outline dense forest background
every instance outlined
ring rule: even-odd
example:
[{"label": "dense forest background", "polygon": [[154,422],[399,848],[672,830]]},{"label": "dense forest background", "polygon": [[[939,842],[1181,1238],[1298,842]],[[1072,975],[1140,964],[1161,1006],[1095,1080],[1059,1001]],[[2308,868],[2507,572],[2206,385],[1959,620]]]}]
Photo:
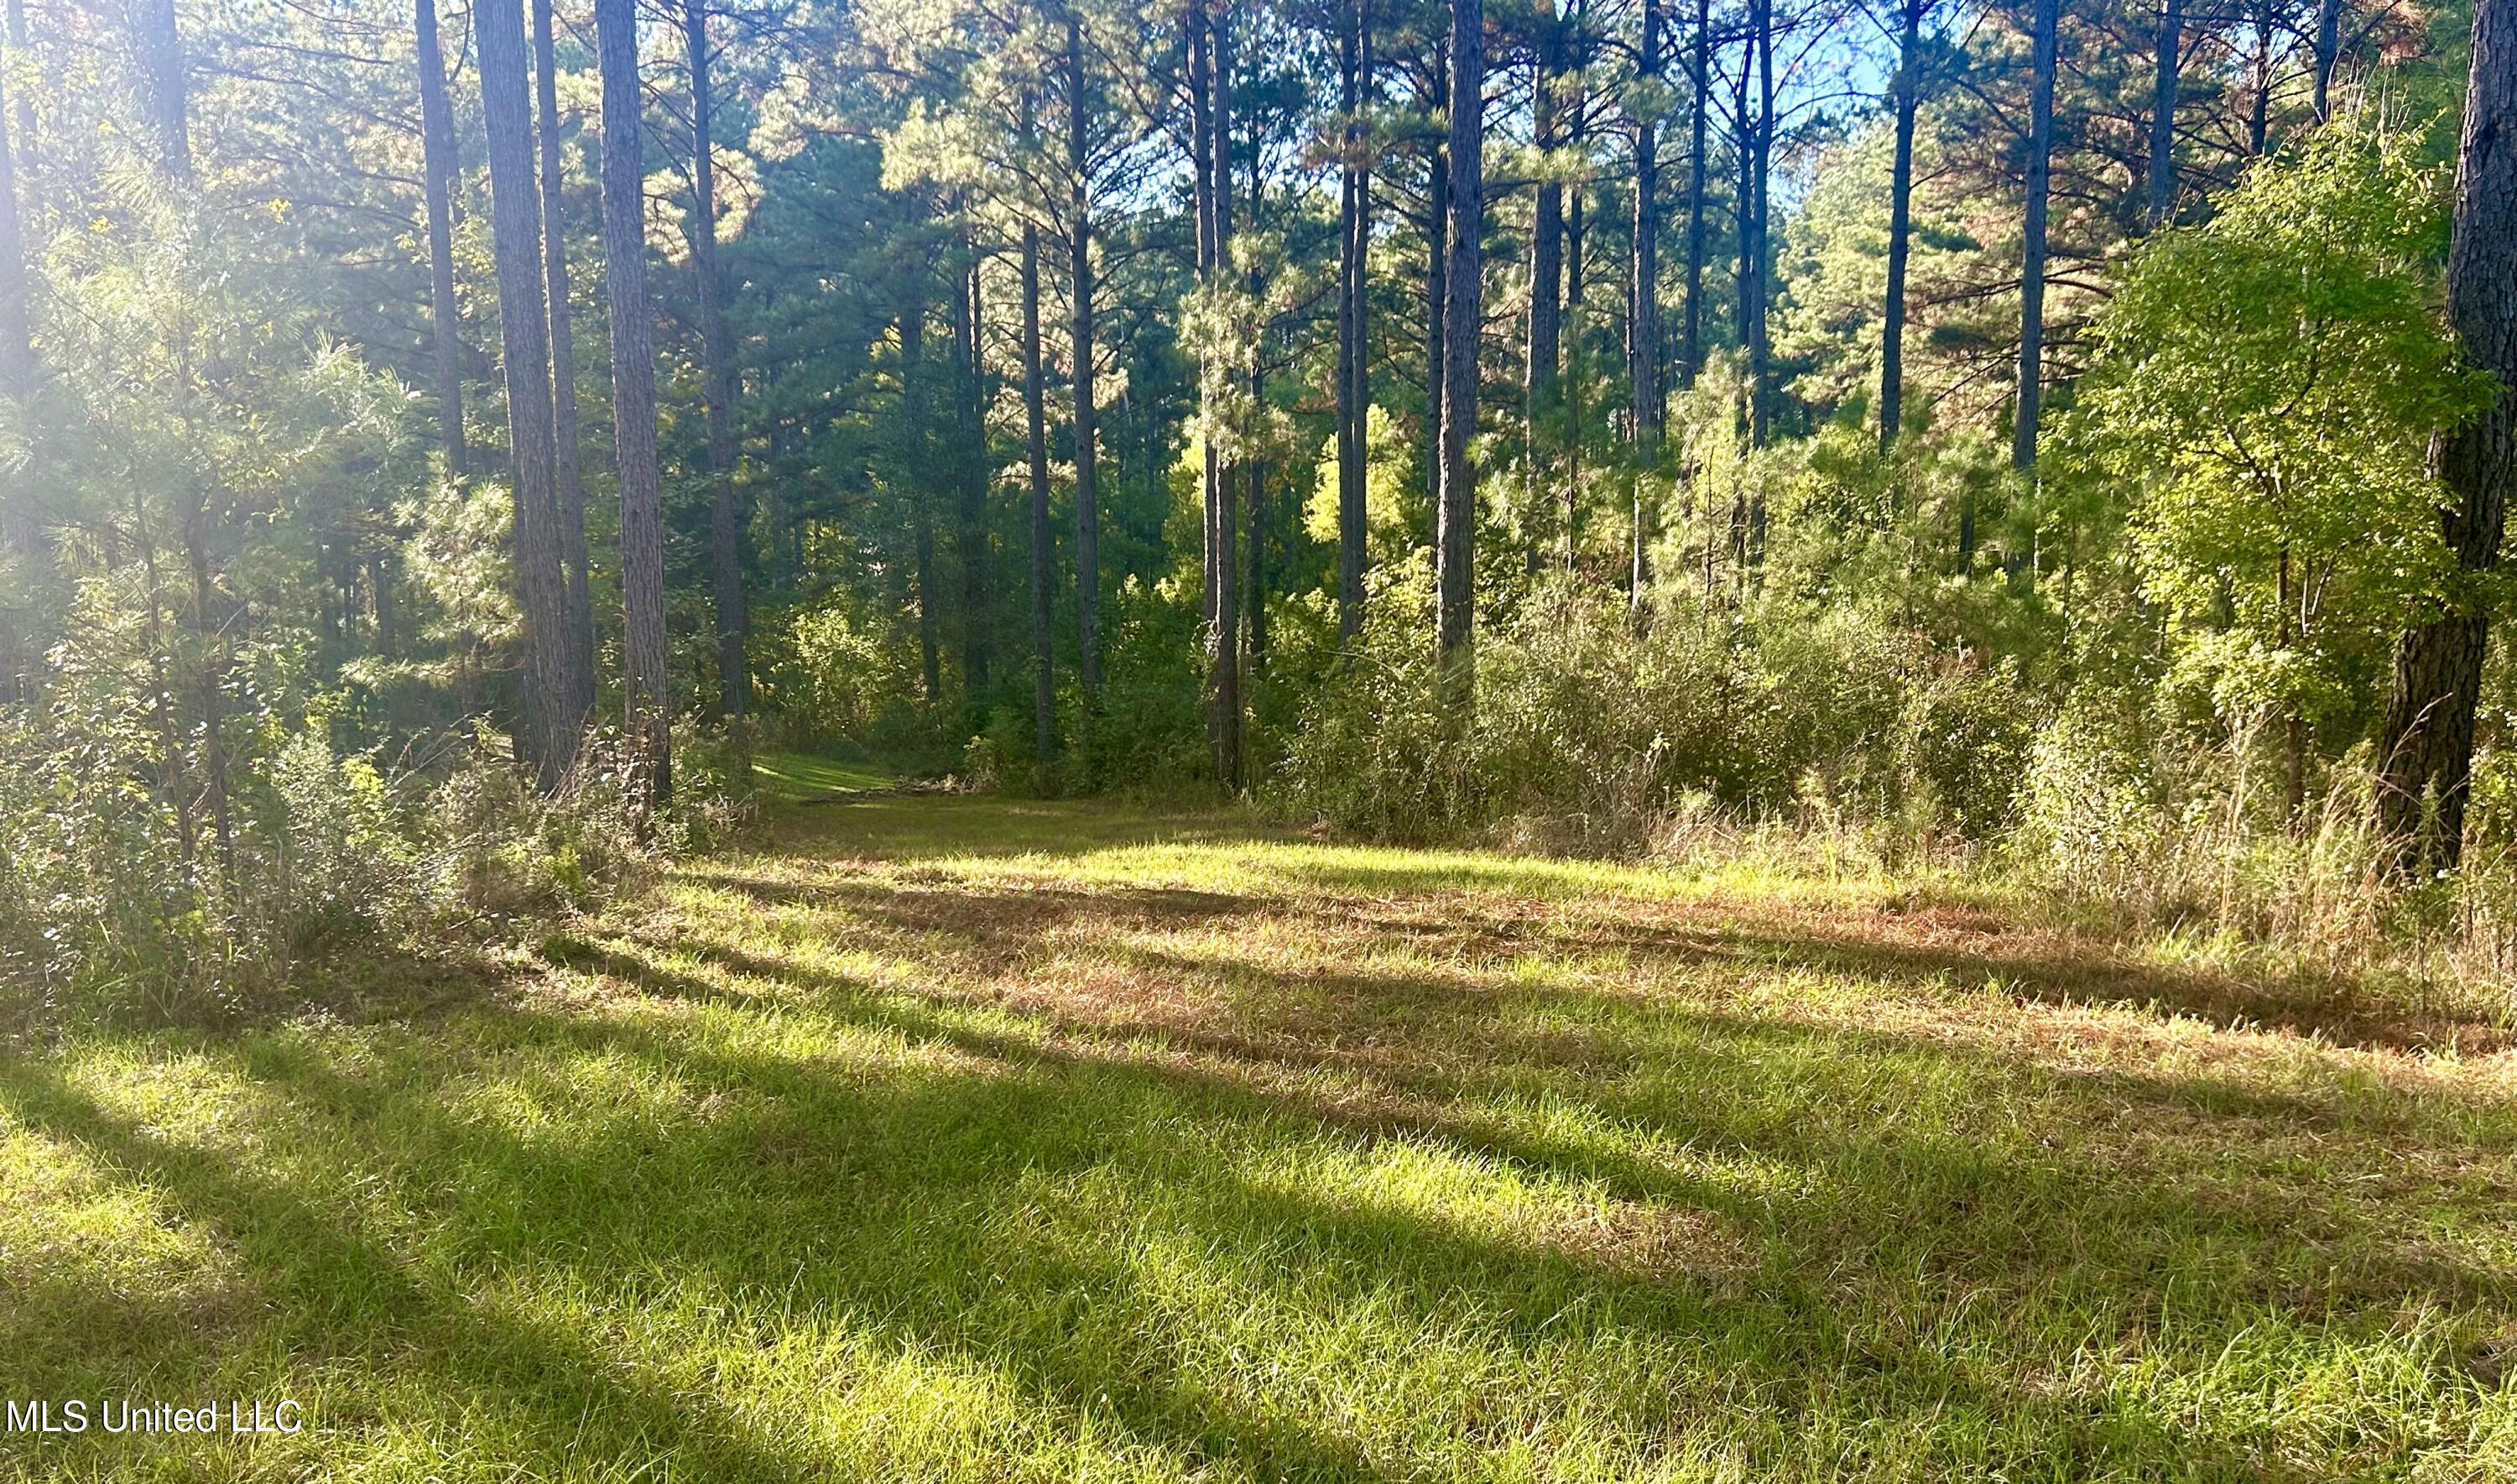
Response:
[{"label": "dense forest background", "polygon": [[0,94],[0,612],[11,694],[0,755],[0,953],[46,995],[228,993],[345,935],[564,902],[726,817],[762,748],[854,751],[903,773],[1020,791],[1233,795],[1347,832],[1589,851],[1846,850],[1991,869],[2121,912],[2340,955],[2423,937],[2496,971],[2517,892],[2505,646],[2486,648],[2500,527],[2453,452],[2495,399],[2448,275],[2471,10],[2351,0],[1624,3],[830,1],[8,0]]}]

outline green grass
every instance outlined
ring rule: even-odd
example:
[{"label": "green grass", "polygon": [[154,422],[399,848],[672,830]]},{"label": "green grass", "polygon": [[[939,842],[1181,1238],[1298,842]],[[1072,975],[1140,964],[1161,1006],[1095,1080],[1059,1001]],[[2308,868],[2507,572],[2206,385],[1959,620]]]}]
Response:
[{"label": "green grass", "polygon": [[878,790],[893,786],[898,780],[873,767],[803,753],[773,751],[759,753],[754,760],[754,785],[766,803],[796,803],[867,790]]},{"label": "green grass", "polygon": [[750,852],[691,863],[667,887],[406,1016],[82,1040],[0,1064],[0,1397],[297,1398],[315,1425],[294,1439],[0,1439],[0,1475],[30,1479],[1558,1480],[2517,1478],[2517,1408],[2500,1376],[2517,1347],[2517,1132],[2507,1053],[2427,1053],[2365,1010],[2147,965],[1888,882],[1695,873],[1333,846],[1217,817],[1156,818],[1115,806],[887,797],[772,813]]}]

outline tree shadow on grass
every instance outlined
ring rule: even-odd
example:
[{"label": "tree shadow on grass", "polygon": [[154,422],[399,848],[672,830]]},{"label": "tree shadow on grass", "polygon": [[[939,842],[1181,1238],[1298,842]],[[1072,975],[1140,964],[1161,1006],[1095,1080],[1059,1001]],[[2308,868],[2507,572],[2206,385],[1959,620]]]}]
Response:
[{"label": "tree shadow on grass", "polygon": [[[207,1153],[155,1141],[56,1081],[10,1080],[20,1112],[156,1184],[180,1207],[227,1231],[273,1279],[286,1339],[396,1369],[420,1364],[456,1411],[470,1395],[496,1393],[533,1410],[532,1438],[544,1449],[645,1450],[711,1479],[809,1475],[808,1451],[729,1421],[729,1403],[646,1375],[592,1336],[545,1324],[522,1333],[464,1301],[464,1282],[535,1264],[629,1307],[692,1283],[709,1308],[767,1318],[770,1308],[859,1315],[858,1336],[961,1358],[1008,1379],[1052,1426],[1100,1417],[1128,1438],[1245,1477],[1370,1480],[1418,1474],[1445,1445],[1502,1449],[1557,1402],[1519,1394],[1507,1372],[1481,1397],[1427,1396],[1432,1431],[1405,1418],[1368,1418],[1335,1429],[1307,1418],[1301,1400],[1231,1373],[1200,1373],[1216,1355],[1131,1249],[1144,1242],[1205,1252],[1220,1284],[1255,1306],[1295,1301],[1322,1320],[1378,1312],[1391,1336],[1450,1334],[1467,1322],[1498,1356],[1570,1344],[1595,1357],[1567,1382],[1596,1388],[1577,1400],[1642,1460],[1700,1420],[1672,1408],[1671,1384],[1703,1387],[1708,1357],[1777,1417],[1845,1410],[1914,1427],[1953,1412],[1983,1428],[1971,1468],[2074,1459],[2093,1466],[2174,1458],[2237,1477],[2239,1454],[2102,1400],[2026,1394],[1864,1324],[1862,1295],[1812,1285],[1808,1273],[1639,1275],[1543,1242],[1490,1235],[1368,1198],[1323,1199],[1253,1174],[1309,1148],[1329,1111],[1194,1072],[961,1039],[981,1062],[872,1080],[818,1065],[699,1046],[668,1025],[521,1011],[525,1040],[630,1056],[744,1111],[670,1128],[639,1117],[587,1123],[567,1139],[529,1144],[498,1124],[450,1119],[425,1099],[379,1118],[373,1092],[447,1072],[445,1046],[416,1036],[385,1049],[379,1071],[348,1075],[306,1047],[255,1059],[254,1074],[299,1106],[333,1110],[338,1138],[458,1205],[495,1233],[449,1260],[417,1261],[310,1185],[242,1174]],[[915,1005],[856,1002],[833,1012],[901,1036],[952,1040],[955,1032]],[[1912,1160],[1868,1144],[1868,1181],[1912,1179]],[[1088,1194],[1100,1169],[1139,1181],[1114,1208]],[[1486,1139],[1480,1146],[1544,1176],[1554,1156]],[[1823,1184],[1861,1164],[1839,1151],[1814,1169]],[[1726,1221],[1759,1222],[1756,1204],[1728,1200]]]},{"label": "tree shadow on grass", "polygon": [[[2104,942],[1971,931],[1956,943],[1913,943],[1827,926],[1813,917],[1769,912],[1747,918],[1721,905],[1678,910],[1696,919],[1680,926],[1639,917],[1625,922],[1478,917],[1473,900],[1440,914],[1397,915],[1365,901],[1340,902],[1271,890],[1280,875],[1320,884],[1359,885],[1355,869],[1256,872],[1249,888],[1235,892],[1116,886],[1090,889],[1047,885],[1011,889],[960,881],[931,888],[839,878],[807,885],[731,869],[700,869],[691,878],[772,906],[847,909],[898,928],[958,934],[998,944],[1080,919],[1136,926],[1189,926],[1236,916],[1292,915],[1365,937],[1508,960],[1529,954],[1620,954],[1654,962],[1715,962],[1778,971],[1807,970],[1862,978],[1903,988],[1991,986],[2024,1004],[2119,1007],[2189,1017],[2220,1028],[2248,1027],[2311,1038],[2349,1048],[2489,1054],[2517,1042],[2509,1029],[2469,1013],[2410,1008],[2371,990],[2356,976],[2305,970],[2250,977],[2230,970],[2137,963]],[[1458,884],[1462,868],[1440,866],[1418,871],[1392,865],[1362,871],[1376,891],[1436,892]],[[1484,872],[1498,888],[1519,879],[1508,863]]]},{"label": "tree shadow on grass", "polygon": [[[951,983],[962,960],[1010,960],[1080,925],[1217,924],[1287,903],[1233,893],[1127,893],[926,892],[848,885],[830,904],[939,969],[935,988],[904,991],[781,957],[769,944],[558,939],[553,955],[639,992],[621,1004],[529,994],[449,1005],[345,1044],[322,1029],[208,1047],[271,1101],[236,1111],[319,1151],[298,1170],[163,1137],[89,1096],[45,1060],[0,1061],[0,1095],[27,1125],[83,1147],[234,1244],[265,1303],[165,1364],[168,1376],[200,1375],[227,1341],[410,1382],[430,1399],[422,1428],[489,1408],[519,1413],[520,1472],[554,1475],[588,1456],[662,1462],[683,1478],[775,1479],[894,1472],[767,1422],[740,1374],[677,1373],[622,1336],[694,1308],[769,1345],[947,1358],[1003,1383],[1036,1434],[1103,1437],[1221,1477],[1374,1480],[1460,1475],[1578,1413],[1631,1473],[1711,1437],[1731,1439],[1753,1471],[1848,1471],[1864,1425],[1926,1437],[1933,1473],[2282,1477],[2271,1423],[2216,1425],[2140,1393],[2053,1383],[2074,1362],[2199,1369],[2249,1335],[2297,1335],[2299,1350],[2385,1336],[2410,1306],[2447,1306],[2468,1330],[2511,1321],[2508,1275],[2416,1244],[2392,1225],[2445,1198],[2432,1174],[2366,1201],[2314,1185],[2260,1134],[2284,1125],[2333,1133],[2329,1109],[2227,1081],[2040,1069],[1983,1046],[1619,999],[1604,1030],[1599,991],[1495,981],[1436,960],[1417,974],[1283,975],[1254,957],[1194,958],[1134,942],[1107,946],[1139,975],[1202,981],[1221,995],[1204,1019],[1166,1021],[960,998]],[[1822,938],[1688,934],[1642,943],[1574,925],[1634,954],[1966,982],[1985,960],[1849,969]],[[488,1302],[530,1276],[588,1301],[582,1322]],[[2386,1150],[2358,1124],[2319,1170],[2360,1187]],[[1413,1160],[1435,1166],[1455,1202],[1350,1175]],[[1905,1097],[2020,1114],[1910,1128],[1894,1117]],[[1475,1350],[1468,1383],[1406,1368],[1417,1344]],[[645,1101],[615,1104],[585,1075],[602,1058],[631,1066]],[[775,1049],[796,1017],[818,1017],[841,1041],[812,1054]],[[485,1083],[541,1113],[535,1125],[463,1101]],[[2059,1147],[2037,1133],[2077,1121],[2083,1137]]]}]

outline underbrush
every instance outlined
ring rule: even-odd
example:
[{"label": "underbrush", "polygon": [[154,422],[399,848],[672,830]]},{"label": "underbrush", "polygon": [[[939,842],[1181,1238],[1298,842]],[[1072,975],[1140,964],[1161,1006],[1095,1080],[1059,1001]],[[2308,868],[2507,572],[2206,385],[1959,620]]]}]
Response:
[{"label": "underbrush", "polygon": [[264,717],[243,760],[230,760],[223,800],[144,746],[117,748],[113,730],[74,727],[56,710],[0,721],[0,1026],[19,1030],[119,1023],[198,1023],[228,1019],[286,996],[299,970],[362,953],[512,935],[521,924],[583,912],[637,885],[651,866],[724,827],[736,808],[717,749],[698,735],[676,737],[677,802],[641,827],[634,817],[616,740],[595,740],[557,794],[542,796],[516,766],[502,737],[463,728],[390,757],[337,745],[320,714],[292,728]]},{"label": "underbrush", "polygon": [[1464,723],[1442,700],[1423,637],[1422,594],[1399,588],[1375,608],[1363,642],[1313,698],[1289,737],[1272,807],[1345,835],[1403,843],[1468,842],[1530,853],[1620,858],[1781,877],[1864,877],[2002,904],[2006,916],[2093,935],[2129,952],[2270,981],[2376,995],[2412,1013],[2517,1022],[2517,833],[2503,827],[2498,758],[2482,759],[2472,846],[2461,871],[2409,887],[2388,880],[2371,806],[2372,769],[2364,749],[2326,768],[2296,819],[2288,811],[2273,729],[2243,725],[2216,736],[2126,711],[2121,696],[2055,706],[2007,664],[1939,651],[1915,634],[1848,609],[1771,622],[1704,609],[1660,615],[1640,633],[1617,602],[1562,590],[1542,594],[1478,639],[1474,710]]}]

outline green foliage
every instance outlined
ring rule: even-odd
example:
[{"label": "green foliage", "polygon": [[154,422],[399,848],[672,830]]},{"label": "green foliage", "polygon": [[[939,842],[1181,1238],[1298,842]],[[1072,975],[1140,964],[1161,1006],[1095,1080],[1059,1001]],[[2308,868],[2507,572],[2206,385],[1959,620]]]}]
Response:
[{"label": "green foliage", "polygon": [[1438,702],[1409,601],[1429,602],[1421,585],[1386,590],[1359,651],[1306,711],[1288,745],[1281,797],[1288,808],[1358,833],[1419,839],[1511,825],[1517,834],[1562,848],[1623,852],[1647,848],[1663,826],[1701,797],[1752,816],[1770,816],[1814,801],[1925,833],[1989,838],[2008,822],[2036,709],[2013,666],[1939,654],[1924,636],[1842,609],[1816,614],[1778,601],[1746,623],[1705,609],[1665,615],[1638,636],[1622,605],[1571,586],[1544,589],[1479,640],[1477,712],[1465,729]]},{"label": "green foliage", "polygon": [[2415,140],[2337,125],[2258,165],[2206,225],[2161,233],[2135,253],[2095,331],[2102,355],[2069,420],[2064,440],[2078,467],[2128,491],[2144,593],[2163,610],[2175,655],[2174,682],[2203,697],[2223,719],[2274,712],[2316,720],[2346,711],[2413,598],[2437,590],[2451,568],[2436,517],[2443,498],[2425,464],[2431,437],[2478,407],[2481,389],[2459,363],[2436,308],[2436,265],[2445,244],[2444,177],[2418,162]]}]

